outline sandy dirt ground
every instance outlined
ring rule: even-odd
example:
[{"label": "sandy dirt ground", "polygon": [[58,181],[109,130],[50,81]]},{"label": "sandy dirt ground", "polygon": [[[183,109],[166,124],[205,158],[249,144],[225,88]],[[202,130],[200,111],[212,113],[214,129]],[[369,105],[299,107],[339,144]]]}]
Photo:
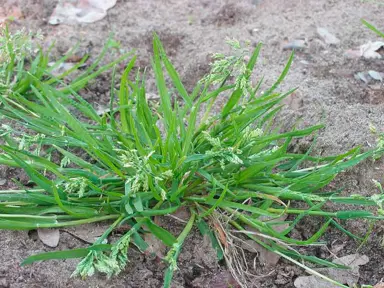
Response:
[{"label": "sandy dirt ground", "polygon": [[[283,123],[292,124],[300,118],[304,126],[324,122],[326,126],[319,135],[315,150],[322,155],[338,153],[359,145],[366,147],[375,145],[375,139],[368,130],[369,123],[384,131],[384,85],[377,81],[364,82],[353,77],[356,73],[372,70],[384,73],[384,60],[350,59],[344,56],[347,50],[378,39],[376,35],[361,24],[360,18],[368,19],[384,31],[384,5],[373,1],[347,0],[236,0],[219,1],[199,0],[132,0],[118,1],[103,20],[91,24],[49,25],[47,21],[55,6],[55,1],[43,0],[9,1],[0,0],[0,6],[14,4],[21,8],[24,18],[12,22],[12,29],[28,28],[34,31],[41,29],[47,44],[57,41],[53,55],[58,57],[79,41],[83,47],[89,47],[93,57],[97,55],[110,33],[121,43],[124,50],[136,49],[139,56],[138,66],[149,66],[152,46],[152,33],[156,30],[163,42],[167,52],[180,74],[187,88],[191,89],[202,76],[209,71],[209,61],[211,52],[225,52],[229,49],[223,44],[226,36],[243,41],[249,40],[254,45],[261,41],[264,45],[257,68],[256,78],[265,77],[265,85],[269,85],[279,76],[291,52],[282,48],[293,40],[304,40],[306,46],[297,52],[290,72],[280,90],[300,87],[286,102],[287,106],[280,117]],[[18,266],[23,258],[38,252],[52,250],[41,243],[34,232],[0,232],[0,287],[20,288],[25,287],[161,287],[165,265],[157,259],[142,255],[134,249],[130,249],[130,263],[121,275],[109,280],[99,275],[85,281],[70,278],[78,260],[44,262],[25,267]],[[216,263],[215,253],[207,242],[196,230],[187,240],[181,255],[173,287],[226,287],[223,280],[231,277],[224,263]],[[334,186],[345,186],[345,193],[368,195],[378,192],[370,179],[384,180],[384,163],[380,160],[363,163],[353,170],[344,173],[336,179]],[[360,284],[377,284],[384,276],[383,264],[384,250],[381,244],[384,233],[382,224],[377,223],[373,232],[359,252],[368,256],[371,260],[360,268]],[[280,260],[275,267],[266,267],[258,264],[255,271],[254,287],[292,287],[296,277],[304,274],[302,270],[287,262]],[[331,259],[356,252],[359,244],[331,228],[323,238],[329,248],[317,247],[303,251]],[[92,103],[105,104],[108,99],[109,83],[109,74],[102,77],[84,92]],[[316,220],[307,220],[295,229],[295,237],[305,239],[310,231],[315,231],[318,224]],[[86,244],[63,231],[58,249],[80,247]],[[0,167],[0,178],[8,180],[0,188],[5,189],[11,186],[11,178],[24,178],[17,170]],[[330,46],[315,32],[318,27],[324,27],[341,41]],[[346,227],[361,235],[366,232],[367,223],[363,221],[345,222]],[[81,228],[85,234],[97,231],[100,227],[94,225]],[[299,150],[308,148],[308,143],[301,141],[293,149]],[[148,92],[156,93],[153,82],[149,81]],[[251,252],[248,256],[252,264],[254,256]]]}]

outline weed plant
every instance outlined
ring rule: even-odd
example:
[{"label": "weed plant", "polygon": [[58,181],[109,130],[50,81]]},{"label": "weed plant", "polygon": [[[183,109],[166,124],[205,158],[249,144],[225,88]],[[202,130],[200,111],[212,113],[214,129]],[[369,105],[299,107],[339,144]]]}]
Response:
[{"label": "weed plant", "polygon": [[[234,258],[232,241],[242,236],[253,240],[266,249],[333,283],[337,283],[310,268],[309,261],[318,266],[347,268],[317,257],[299,253],[296,247],[322,244],[320,239],[330,225],[358,240],[362,238],[343,228],[345,220],[358,218],[381,219],[382,193],[374,197],[350,196],[339,196],[340,191],[327,191],[323,189],[341,172],[382,151],[378,149],[363,152],[357,147],[340,155],[325,157],[313,156],[310,149],[303,154],[290,152],[291,140],[315,135],[324,125],[320,125],[283,132],[275,116],[283,106],[280,102],[293,92],[279,93],[277,89],[286,75],[293,60],[292,54],[278,80],[268,89],[261,93],[262,80],[253,86],[251,78],[261,47],[257,46],[248,57],[248,49],[235,40],[228,41],[235,52],[231,55],[215,54],[210,73],[197,83],[192,92],[188,92],[166,54],[158,37],[154,35],[152,64],[160,100],[157,106],[146,99],[145,74],[141,72],[132,75],[136,57],[132,55],[116,90],[115,71],[111,82],[109,112],[101,115],[75,91],[86,83],[84,79],[66,85],[57,78],[44,79],[45,73],[35,74],[18,67],[19,79],[30,79],[23,85],[7,86],[13,93],[11,99],[4,91],[0,95],[0,116],[18,125],[3,125],[0,135],[4,142],[0,147],[0,164],[22,168],[35,186],[0,192],[0,229],[23,230],[42,228],[58,228],[110,220],[111,226],[93,244],[86,248],[44,253],[27,258],[23,264],[49,259],[82,258],[73,274],[84,278],[98,271],[110,277],[122,272],[128,260],[128,246],[133,245],[144,252],[148,246],[143,237],[143,233],[151,233],[170,248],[164,259],[169,265],[164,278],[164,287],[169,287],[183,243],[194,225],[210,238],[219,258],[225,258],[235,277],[245,288],[246,280],[237,270],[239,264]],[[188,209],[190,217],[180,235],[174,235],[156,223],[155,218],[174,213],[182,207]],[[304,217],[320,217],[324,219],[322,226],[309,239],[299,240],[289,234]],[[105,243],[112,231],[123,225],[129,228],[115,243]],[[357,209],[329,211],[326,203],[358,205]],[[228,99],[220,113],[214,115],[210,112],[218,99],[227,95]],[[361,210],[361,206],[379,207],[376,213],[373,208]],[[286,225],[282,232],[276,225]],[[39,71],[48,70],[44,63]],[[62,85],[59,90],[51,81]],[[26,89],[33,97],[25,97]]]},{"label": "weed plant", "polygon": [[[37,45],[42,38],[40,33],[33,34],[24,30],[18,31],[13,34],[9,32],[8,26],[0,27],[0,93],[4,96],[11,98],[15,95],[22,95],[27,98],[35,96],[31,89],[31,85],[36,86],[39,81],[56,88],[65,93],[69,93],[70,89],[77,91],[86,86],[88,82],[96,77],[103,72],[111,68],[118,63],[127,58],[127,55],[123,55],[110,63],[102,67],[98,67],[105,55],[113,49],[118,47],[118,44],[110,39],[106,44],[98,57],[87,67],[86,62],[88,59],[88,55],[86,55],[70,68],[58,75],[52,75],[62,64],[75,55],[79,45],[77,45],[69,51],[60,59],[54,62],[49,62],[50,58],[50,52],[54,45],[51,45],[47,51]],[[63,85],[63,81],[70,77],[72,79],[70,85]]]}]

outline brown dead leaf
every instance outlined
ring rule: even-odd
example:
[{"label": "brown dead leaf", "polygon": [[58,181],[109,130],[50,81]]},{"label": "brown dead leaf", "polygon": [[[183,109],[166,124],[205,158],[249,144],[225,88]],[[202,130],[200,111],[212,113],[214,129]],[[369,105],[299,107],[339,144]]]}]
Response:
[{"label": "brown dead leaf", "polygon": [[277,254],[272,252],[266,249],[254,241],[252,240],[245,240],[242,244],[242,248],[246,250],[254,253],[257,252],[259,261],[264,265],[268,267],[271,267],[277,264],[280,258],[281,257]]},{"label": "brown dead leaf", "polygon": [[[268,250],[263,247],[254,241],[252,240],[247,240],[242,244],[242,248],[246,250],[251,252],[258,253],[258,258],[261,263],[266,266],[270,267],[276,265],[280,258],[280,256],[275,253]],[[281,232],[286,229],[289,225],[288,222],[287,224],[283,224],[275,225],[272,226],[275,231],[280,232]],[[286,215],[284,215],[279,218],[275,219],[269,221],[269,223],[278,222],[284,221],[286,219]],[[247,227],[247,230],[258,233],[260,232],[250,227]],[[255,237],[256,237],[262,241],[266,241],[263,237],[255,235]],[[260,221],[261,220],[267,221],[268,219],[265,217],[260,217]]]},{"label": "brown dead leaf", "polygon": [[382,41],[378,41],[372,42],[370,41],[360,46],[360,50],[361,56],[367,59],[382,59],[383,56],[381,54],[382,50],[384,50],[384,42]]},{"label": "brown dead leaf", "polygon": [[[349,287],[351,287],[358,282],[360,276],[359,271],[359,266],[366,264],[369,260],[368,256],[357,254],[353,254],[333,260],[333,263],[342,264],[347,266],[352,269],[347,269],[327,268],[315,269],[320,273],[326,276],[343,284],[348,284]],[[312,275],[313,276],[301,276],[296,279],[294,283],[296,288],[336,288],[340,286],[332,284],[327,281],[320,278],[316,276]]]},{"label": "brown dead leaf", "polygon": [[379,41],[371,42],[373,41],[368,41],[368,42],[362,45],[357,49],[350,49],[345,52],[345,56],[348,58],[356,59],[362,57],[366,59],[382,59],[384,56],[384,43],[383,41]]},{"label": "brown dead leaf", "polygon": [[92,23],[100,20],[104,18],[107,14],[107,10],[115,6],[117,0],[61,0],[57,5],[52,14],[49,20],[49,24],[54,25],[62,24],[63,23],[67,24],[84,23]]},{"label": "brown dead leaf", "polygon": [[373,288],[384,288],[384,282],[379,282],[381,283],[377,283]]},{"label": "brown dead leaf", "polygon": [[212,221],[213,227],[214,225],[215,233],[217,237],[220,242],[225,248],[226,250],[228,247],[228,243],[226,234],[224,230],[220,224],[220,223],[216,221]]},{"label": "brown dead leaf", "polygon": [[333,261],[333,263],[344,265],[351,267],[356,267],[367,264],[369,262],[369,258],[367,256],[358,254],[353,254],[338,258]]}]

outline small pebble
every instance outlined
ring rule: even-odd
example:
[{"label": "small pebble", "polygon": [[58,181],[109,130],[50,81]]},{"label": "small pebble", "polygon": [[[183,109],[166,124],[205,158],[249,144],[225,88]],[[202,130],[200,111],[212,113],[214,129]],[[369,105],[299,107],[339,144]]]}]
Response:
[{"label": "small pebble", "polygon": [[366,77],[365,73],[363,72],[359,72],[355,74],[355,79],[360,80],[366,83],[367,84],[369,82],[367,78]]},{"label": "small pebble", "polygon": [[283,46],[283,50],[302,50],[306,48],[307,46],[307,44],[305,40],[300,39],[296,39]]},{"label": "small pebble", "polygon": [[318,29],[317,27],[317,34],[323,39],[326,44],[332,45],[336,45],[340,43],[340,40],[328,31],[327,29],[319,27]]},{"label": "small pebble", "polygon": [[379,72],[373,70],[369,70],[368,72],[369,76],[375,80],[380,81],[382,82],[383,80],[383,78]]}]

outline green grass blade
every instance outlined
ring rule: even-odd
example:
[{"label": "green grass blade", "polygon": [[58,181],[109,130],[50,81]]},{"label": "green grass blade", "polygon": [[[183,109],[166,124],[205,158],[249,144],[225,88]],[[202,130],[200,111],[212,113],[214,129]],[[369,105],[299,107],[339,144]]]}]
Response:
[{"label": "green grass blade", "polygon": [[88,248],[81,248],[69,250],[57,251],[43,253],[31,256],[30,256],[24,260],[21,264],[22,266],[34,263],[34,262],[41,261],[59,259],[66,259],[81,258],[87,256],[87,254],[91,251],[106,251],[110,250],[111,246],[112,245],[104,244],[100,244],[98,245],[94,245]]},{"label": "green grass blade", "polygon": [[155,236],[160,240],[166,245],[170,247],[177,241],[175,237],[169,232],[163,228],[162,228],[154,223],[148,218],[146,218],[145,222],[144,222],[146,226],[154,236]]},{"label": "green grass blade", "polygon": [[381,37],[384,38],[384,33],[378,30],[375,26],[363,19],[361,19],[362,23],[366,26],[371,30]]},{"label": "green grass blade", "polygon": [[294,51],[292,51],[292,52],[289,59],[286,65],[281,74],[277,80],[263,95],[264,96],[270,95],[281,83],[285,78],[288,73],[289,70],[293,61],[294,57]]}]

